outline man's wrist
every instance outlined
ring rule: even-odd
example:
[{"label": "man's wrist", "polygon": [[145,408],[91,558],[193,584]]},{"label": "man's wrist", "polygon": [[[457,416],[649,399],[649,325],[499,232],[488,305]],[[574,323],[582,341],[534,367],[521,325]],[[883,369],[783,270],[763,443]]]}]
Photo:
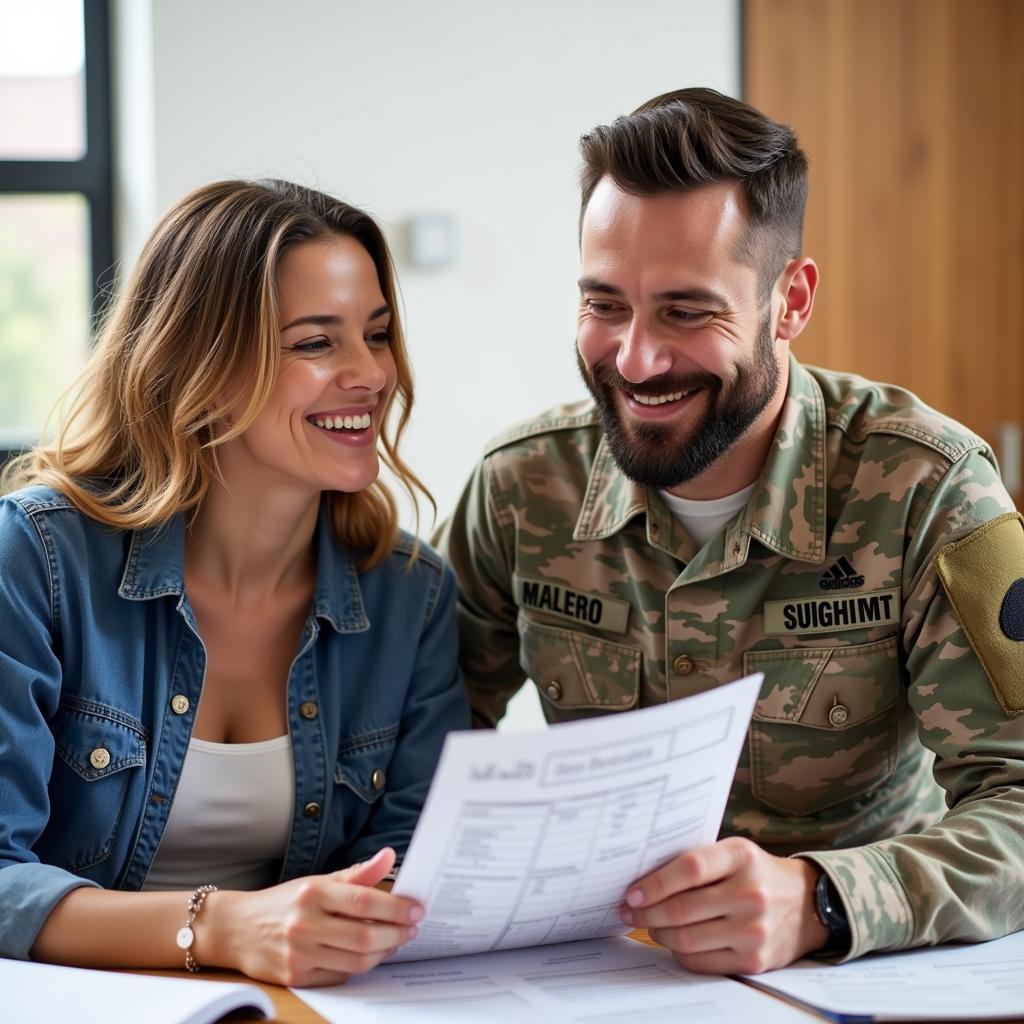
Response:
[{"label": "man's wrist", "polygon": [[804,881],[804,895],[802,903],[801,924],[799,931],[799,947],[794,951],[793,958],[816,952],[825,946],[829,940],[828,928],[823,924],[816,911],[815,900],[817,882],[824,872],[816,862],[799,857],[795,857],[794,862],[799,865]]},{"label": "man's wrist", "polygon": [[823,869],[814,886],[814,902],[815,914],[828,933],[827,942],[817,951],[824,953],[844,953],[849,950],[852,938],[852,934],[844,904],[836,887],[829,875]]}]

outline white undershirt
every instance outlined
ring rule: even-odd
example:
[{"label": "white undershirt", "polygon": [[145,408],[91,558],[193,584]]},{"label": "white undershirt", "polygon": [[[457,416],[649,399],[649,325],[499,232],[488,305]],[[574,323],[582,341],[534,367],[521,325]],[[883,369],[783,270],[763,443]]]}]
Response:
[{"label": "white undershirt", "polygon": [[663,490],[660,494],[674,518],[681,524],[699,548],[718,533],[749,500],[756,486],[752,484],[742,490],[717,499],[705,500],[696,500],[680,498]]},{"label": "white undershirt", "polygon": [[291,831],[294,796],[294,771],[290,734],[256,743],[216,743],[193,738],[190,742],[168,820],[143,890],[190,890],[209,882],[223,889],[255,890],[277,882]]}]

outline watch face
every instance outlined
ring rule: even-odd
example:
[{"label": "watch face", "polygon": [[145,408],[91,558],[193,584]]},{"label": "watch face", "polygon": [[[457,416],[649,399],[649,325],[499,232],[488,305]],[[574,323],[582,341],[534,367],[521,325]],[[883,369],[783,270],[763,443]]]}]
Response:
[{"label": "watch face", "polygon": [[179,948],[187,950],[191,947],[194,941],[194,932],[190,926],[185,925],[176,933],[176,943]]},{"label": "watch face", "polygon": [[832,932],[834,926],[833,910],[829,896],[828,883],[828,876],[822,873],[815,887],[815,911],[821,923]]}]

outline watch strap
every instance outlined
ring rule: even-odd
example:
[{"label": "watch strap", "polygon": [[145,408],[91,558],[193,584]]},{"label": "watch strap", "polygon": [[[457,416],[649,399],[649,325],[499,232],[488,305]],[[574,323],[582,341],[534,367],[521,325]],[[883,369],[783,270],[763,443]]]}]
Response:
[{"label": "watch strap", "polygon": [[852,933],[844,904],[836,886],[828,874],[823,870],[815,886],[815,911],[821,923],[829,930],[829,940],[823,952],[845,951],[849,949],[852,937]]}]

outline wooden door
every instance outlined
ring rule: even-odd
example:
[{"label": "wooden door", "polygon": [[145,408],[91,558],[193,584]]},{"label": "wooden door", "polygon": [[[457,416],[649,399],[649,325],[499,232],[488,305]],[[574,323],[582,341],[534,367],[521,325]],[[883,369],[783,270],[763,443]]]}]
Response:
[{"label": "wooden door", "polygon": [[812,164],[804,251],[818,262],[823,277],[812,322],[794,346],[800,360],[909,387],[935,407],[970,426],[993,444],[1011,490],[1022,499],[1020,456],[1012,447],[1024,420],[1024,0],[744,0],[744,99],[795,129]]}]

